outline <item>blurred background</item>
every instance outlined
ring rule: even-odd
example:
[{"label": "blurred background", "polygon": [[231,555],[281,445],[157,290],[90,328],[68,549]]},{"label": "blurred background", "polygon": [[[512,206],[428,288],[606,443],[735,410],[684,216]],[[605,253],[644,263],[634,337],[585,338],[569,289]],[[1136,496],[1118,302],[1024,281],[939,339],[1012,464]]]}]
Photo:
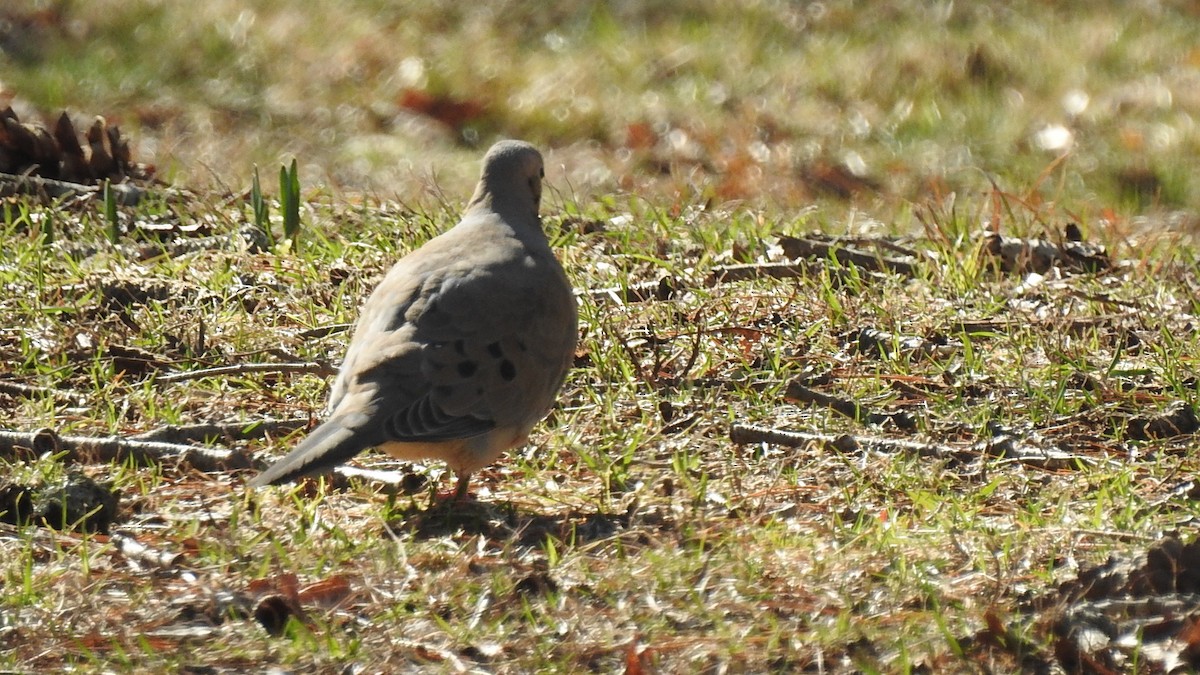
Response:
[{"label": "blurred background", "polygon": [[857,2],[611,0],[607,2],[461,2],[457,0],[208,0],[7,0],[0,8],[0,107],[10,104],[23,120],[52,120],[65,108],[82,123],[102,114],[132,140],[135,159],[156,164],[159,177],[194,188],[243,190],[256,163],[269,172],[295,156],[306,188],[325,186],[333,193],[408,199],[433,193],[465,200],[482,150],[499,137],[522,137],[547,149],[554,199],[584,201],[611,193],[632,193],[659,206],[737,202],[768,210],[849,207],[886,220],[928,200],[998,188],[1032,202],[1055,202],[1086,219],[1143,219],[1189,229],[1197,206],[1200,97],[1200,2],[932,2],[912,0]]}]

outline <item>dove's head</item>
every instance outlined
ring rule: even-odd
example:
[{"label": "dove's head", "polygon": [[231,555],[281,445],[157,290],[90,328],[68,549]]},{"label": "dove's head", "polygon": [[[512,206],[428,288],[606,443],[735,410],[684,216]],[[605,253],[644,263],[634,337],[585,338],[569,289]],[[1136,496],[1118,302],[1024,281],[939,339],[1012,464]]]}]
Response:
[{"label": "dove's head", "polygon": [[493,145],[484,157],[481,178],[467,210],[487,208],[505,216],[531,217],[537,222],[544,174],[543,160],[539,151],[531,144],[515,140],[504,140]]}]

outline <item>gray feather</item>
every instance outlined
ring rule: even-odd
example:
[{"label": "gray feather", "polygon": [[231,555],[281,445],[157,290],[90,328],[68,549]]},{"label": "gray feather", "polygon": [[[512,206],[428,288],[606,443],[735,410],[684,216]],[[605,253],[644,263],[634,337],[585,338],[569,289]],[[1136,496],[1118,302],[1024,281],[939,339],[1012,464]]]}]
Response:
[{"label": "gray feather", "polygon": [[286,456],[255,477],[249,484],[252,488],[297,480],[304,477],[325,473],[361,452],[364,447],[372,446],[379,442],[360,429],[346,428],[335,418],[320,425]]}]

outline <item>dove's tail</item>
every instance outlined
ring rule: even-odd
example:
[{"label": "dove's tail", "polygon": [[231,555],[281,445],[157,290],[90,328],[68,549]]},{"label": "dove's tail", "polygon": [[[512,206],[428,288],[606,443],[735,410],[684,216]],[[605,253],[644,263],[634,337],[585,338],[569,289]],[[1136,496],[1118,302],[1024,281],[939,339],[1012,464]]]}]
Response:
[{"label": "dove's tail", "polygon": [[363,430],[345,427],[335,417],[320,425],[286,456],[272,465],[249,482],[250,488],[278,484],[325,472],[357,455],[366,448],[375,445],[375,440],[367,437]]}]

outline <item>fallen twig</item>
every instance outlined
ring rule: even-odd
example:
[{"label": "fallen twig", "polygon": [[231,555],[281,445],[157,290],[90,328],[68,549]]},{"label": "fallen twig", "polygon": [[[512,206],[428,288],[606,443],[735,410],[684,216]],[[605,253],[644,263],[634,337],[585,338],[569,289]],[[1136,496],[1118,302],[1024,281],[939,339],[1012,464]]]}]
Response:
[{"label": "fallen twig", "polygon": [[1119,314],[1108,314],[1093,316],[1045,319],[986,319],[962,320],[944,329],[948,335],[992,333],[1003,334],[1023,329],[1051,328],[1074,334],[1093,328],[1119,325],[1121,319],[1134,319],[1140,316],[1135,312]]},{"label": "fallen twig", "polygon": [[[655,281],[577,291],[577,296],[587,296],[595,303],[608,302],[619,304],[669,300],[684,291],[705,287],[709,288],[727,283],[768,278],[781,279],[805,277],[825,272],[837,278],[847,278],[847,271],[826,266],[823,259],[793,261],[753,263],[718,266],[712,269],[700,283],[692,283],[676,277],[665,276]],[[872,267],[867,267],[868,271],[904,271],[892,269],[889,265],[903,265],[902,262],[892,261],[885,265],[876,264]]]},{"label": "fallen twig", "polygon": [[839,452],[874,451],[887,453],[912,452],[923,457],[953,457],[965,451],[940,444],[888,438],[857,436],[849,434],[826,434],[778,430],[750,425],[735,424],[731,427],[730,438],[735,444],[770,443],[787,447],[800,447],[810,444],[819,444]]},{"label": "fallen twig", "polygon": [[637,283],[625,286],[617,286],[579,291],[576,295],[586,295],[595,303],[610,302],[618,304],[627,304],[654,300],[663,301],[674,297],[677,290],[677,283],[670,277],[664,277],[658,281]]},{"label": "fallen twig", "polygon": [[870,412],[857,402],[825,394],[812,389],[794,379],[789,382],[785,390],[784,399],[793,402],[811,403],[827,407],[860,423],[879,425],[891,422],[898,428],[908,430],[915,429],[917,423],[908,412],[886,413]]},{"label": "fallen twig", "polygon": [[[88,185],[28,175],[20,175],[0,173],[0,198],[20,194],[44,194],[51,198],[69,197],[84,195],[96,197],[101,196],[103,188],[99,185]],[[135,206],[149,193],[144,189],[128,183],[112,183],[109,189],[120,205]]]},{"label": "fallen twig", "polygon": [[127,559],[136,563],[149,565],[158,568],[170,568],[178,566],[184,559],[183,553],[173,553],[153,548],[137,541],[131,534],[118,532],[111,535],[110,540]]},{"label": "fallen twig", "polygon": [[1019,436],[1013,433],[1001,431],[991,438],[984,439],[972,444],[971,449],[981,455],[1002,459],[1015,460],[1024,464],[1050,470],[1077,469],[1084,465],[1093,466],[1098,462],[1093,458],[1062,451],[1054,447],[1035,432],[1028,435]]},{"label": "fallen twig", "polygon": [[205,250],[238,250],[244,248],[251,252],[261,252],[270,248],[265,232],[253,225],[243,225],[238,231],[202,237],[183,238],[167,243],[150,243],[140,244],[133,247],[131,257],[140,260],[147,260],[165,255],[170,258],[179,257],[193,252]]},{"label": "fallen twig", "polygon": [[875,358],[901,358],[911,361],[927,358],[944,357],[962,349],[962,342],[945,336],[933,339],[916,336],[897,335],[877,328],[862,328],[851,333],[848,337],[849,348],[854,352]]},{"label": "fallen twig", "polygon": [[322,338],[329,335],[350,330],[355,325],[352,323],[341,323],[317,327],[296,333],[296,337],[306,340]]},{"label": "fallen twig", "polygon": [[868,271],[881,272],[891,272],[907,276],[914,276],[917,268],[912,261],[887,257],[875,253],[863,252],[847,246],[845,242],[836,240],[830,241],[822,241],[810,238],[786,236],[780,236],[779,244],[789,259],[796,260],[806,258],[820,260],[827,259],[831,257],[843,265],[851,265]]},{"label": "fallen twig", "polygon": [[183,443],[191,441],[203,442],[218,439],[237,441],[261,438],[271,435],[285,435],[306,427],[312,422],[308,417],[284,419],[268,419],[187,425],[168,425],[132,436],[131,440],[171,443]]},{"label": "fallen twig", "polygon": [[77,392],[49,387],[25,384],[6,380],[0,380],[0,393],[25,398],[53,397],[54,399],[75,405],[83,405],[86,401],[86,397],[82,394]]},{"label": "fallen twig", "polygon": [[736,424],[731,427],[730,438],[735,444],[770,443],[787,447],[800,447],[814,443],[841,453],[862,452],[878,452],[891,454],[901,452],[914,453],[921,457],[950,458],[964,462],[983,456],[1017,461],[1023,464],[1051,470],[1078,468],[1083,465],[1095,465],[1095,459],[1039,447],[1006,434],[976,442],[965,448],[916,441],[844,434],[840,435],[777,430],[749,425]]},{"label": "fallen twig", "polygon": [[254,464],[243,451],[130,439],[117,436],[104,437],[62,436],[50,428],[31,432],[0,430],[0,458],[20,458],[32,452],[35,456],[47,453],[65,453],[69,460],[82,463],[100,463],[132,461],[140,465],[184,464],[203,472],[217,472],[249,468]]},{"label": "fallen twig", "polygon": [[[870,246],[889,250],[906,258],[916,259],[920,255],[917,250],[901,244],[900,238],[883,235],[879,236],[859,235],[837,235],[830,239],[842,245],[850,245],[858,247]],[[815,235],[810,235],[807,239],[813,239]]]},{"label": "fallen twig", "polygon": [[208,377],[251,374],[256,373],[310,373],[326,376],[336,374],[337,369],[326,363],[314,362],[302,362],[298,363],[261,363],[237,364],[207,368],[193,371],[184,371],[156,376],[159,383],[171,383]]},{"label": "fallen twig", "polygon": [[1080,241],[1064,241],[1057,244],[1040,238],[1026,239],[1009,237],[994,233],[988,233],[982,242],[981,253],[991,257],[1000,271],[1014,274],[1045,273],[1055,266],[1068,273],[1095,273],[1110,269],[1112,262],[1103,246]]},{"label": "fallen twig", "polygon": [[135,261],[145,261],[161,257],[174,258],[202,250],[239,250],[243,248],[251,252],[263,251],[269,248],[266,236],[260,229],[252,225],[246,225],[233,232],[203,237],[183,238],[169,242],[159,242],[128,244],[94,243],[56,243],[55,246],[71,259],[82,260],[103,252],[112,252]]},{"label": "fallen twig", "polygon": [[611,302],[619,304],[669,300],[682,292],[701,287],[711,287],[726,283],[765,278],[785,279],[805,276],[822,267],[810,263],[771,262],[719,266],[710,271],[701,284],[686,282],[676,277],[666,276],[657,281],[579,291],[576,295],[587,296],[595,302]]},{"label": "fallen twig", "polygon": [[352,478],[377,484],[382,488],[381,492],[388,494],[402,494],[409,491],[408,486],[411,474],[407,474],[395,471],[368,469],[350,466],[340,466],[335,469],[338,481],[345,481]]},{"label": "fallen twig", "polygon": [[773,262],[769,263],[756,263],[720,266],[713,269],[705,280],[705,285],[709,287],[728,282],[766,278],[784,279],[802,277],[821,270],[823,265],[803,262]]},{"label": "fallen twig", "polygon": [[44,552],[49,553],[61,552],[64,548],[64,544],[73,546],[83,542],[85,538],[71,531],[58,530],[42,527],[29,527],[25,525],[15,525],[0,521],[0,544],[7,548],[16,541],[29,542],[35,545]]}]

